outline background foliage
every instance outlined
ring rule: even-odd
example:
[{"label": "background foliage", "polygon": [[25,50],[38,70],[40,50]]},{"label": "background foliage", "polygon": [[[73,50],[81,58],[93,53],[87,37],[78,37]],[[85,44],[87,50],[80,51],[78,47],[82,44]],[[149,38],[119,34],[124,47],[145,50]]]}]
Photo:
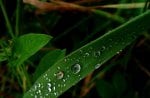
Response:
[{"label": "background foliage", "polygon": [[[139,15],[149,7],[149,2],[144,0],[100,0],[66,0],[66,2],[59,2],[60,6],[55,8],[52,4],[52,8],[47,8],[37,3],[30,5],[34,0],[24,0],[25,4],[23,1],[17,0],[9,1],[11,0],[0,0],[1,7],[0,14],[0,70],[0,98],[19,98],[23,96],[25,92],[29,90],[34,83],[37,78],[58,61],[79,48],[85,45],[106,33],[111,30],[119,26],[129,20]],[[142,34],[130,45],[129,45],[115,56],[107,62],[101,67],[96,70],[83,79],[77,84],[72,87],[63,94],[58,97],[60,98],[89,98],[93,97],[100,98],[150,98],[150,76],[149,57],[150,53],[149,49],[150,39],[149,30],[143,30]],[[139,3],[144,3],[145,7],[143,6],[136,7],[136,4],[131,6],[123,7],[121,10],[117,5],[123,3],[130,3],[128,4]],[[102,8],[101,6],[99,10],[92,9],[100,5],[108,5],[116,4],[115,7],[117,8]],[[74,4],[70,8],[67,2]],[[59,3],[54,1],[53,1],[53,3]],[[80,6],[75,7],[79,4]]]}]

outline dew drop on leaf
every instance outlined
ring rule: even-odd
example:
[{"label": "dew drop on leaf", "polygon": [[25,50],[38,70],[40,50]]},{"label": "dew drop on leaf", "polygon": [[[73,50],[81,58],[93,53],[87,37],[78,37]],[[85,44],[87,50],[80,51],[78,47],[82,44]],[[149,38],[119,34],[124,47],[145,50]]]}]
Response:
[{"label": "dew drop on leaf", "polygon": [[63,79],[63,83],[64,82],[67,80]]},{"label": "dew drop on leaf", "polygon": [[66,62],[67,60],[65,57],[64,61]]},{"label": "dew drop on leaf", "polygon": [[59,87],[62,85],[58,84],[58,88]]},{"label": "dew drop on leaf", "polygon": [[94,55],[95,57],[99,57],[101,54],[101,52],[99,51],[95,52]]},{"label": "dew drop on leaf", "polygon": [[86,52],[84,55],[84,57],[88,57],[90,54]]},{"label": "dew drop on leaf", "polygon": [[54,92],[56,88],[55,89],[55,85],[53,88]]},{"label": "dew drop on leaf", "polygon": [[51,93],[51,83],[47,83],[49,93],[50,91]]},{"label": "dew drop on leaf", "polygon": [[57,79],[62,79],[64,76],[64,72],[62,71],[57,72],[59,73],[53,74],[55,75]]},{"label": "dew drop on leaf", "polygon": [[102,46],[101,51],[104,51],[106,47],[104,46]]},{"label": "dew drop on leaf", "polygon": [[58,93],[54,93],[55,97],[57,94]]},{"label": "dew drop on leaf", "polygon": [[51,92],[51,88],[48,88],[48,91]]},{"label": "dew drop on leaf", "polygon": [[121,51],[122,53],[122,50],[120,50],[116,53],[119,54],[120,54]]},{"label": "dew drop on leaf", "polygon": [[37,98],[37,95],[35,95],[34,98]]},{"label": "dew drop on leaf", "polygon": [[83,51],[81,50],[78,51],[82,54]]},{"label": "dew drop on leaf", "polygon": [[57,68],[58,69],[60,69],[59,65]]},{"label": "dew drop on leaf", "polygon": [[38,89],[37,94],[41,95],[41,90],[39,90]]},{"label": "dew drop on leaf", "polygon": [[71,71],[75,74],[79,73],[81,69],[81,65],[79,64],[75,64],[71,66]]},{"label": "dew drop on leaf", "polygon": [[68,78],[71,76],[67,75]]},{"label": "dew drop on leaf", "polygon": [[98,63],[98,64],[95,65],[95,69],[97,69],[102,65]]}]

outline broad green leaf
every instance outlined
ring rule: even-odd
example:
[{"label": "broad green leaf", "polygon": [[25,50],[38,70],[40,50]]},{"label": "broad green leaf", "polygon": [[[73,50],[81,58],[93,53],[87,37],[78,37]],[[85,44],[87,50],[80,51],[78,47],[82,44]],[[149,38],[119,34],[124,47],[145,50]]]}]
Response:
[{"label": "broad green leaf", "polygon": [[16,41],[15,39],[13,49],[13,54],[14,58],[13,58],[11,63],[10,61],[11,66],[17,66],[21,64],[31,56],[33,55],[45,45],[47,44],[52,37],[44,34],[25,34],[27,35],[23,35],[18,38],[16,38]]},{"label": "broad green leaf", "polygon": [[54,50],[52,51],[51,51],[44,56],[41,60],[37,68],[36,69],[36,70],[33,76],[34,77],[34,81],[35,80],[42,74],[47,70],[49,69],[47,68],[49,68],[59,60],[63,58],[64,56],[65,58],[65,50]]},{"label": "broad green leaf", "polygon": [[102,98],[115,98],[116,97],[117,98],[115,94],[115,91],[113,85],[112,85],[106,81],[102,80],[98,80],[96,84],[96,87],[99,94]]},{"label": "broad green leaf", "polygon": [[115,55],[121,50],[123,49],[132,42],[144,31],[150,28],[149,23],[150,25],[150,18],[149,20],[150,14],[150,10],[148,10],[148,11],[134,18],[126,23],[115,29],[105,34],[99,38],[93,41],[73,52],[64,58],[60,60],[47,70],[35,83],[27,93],[25,93],[24,98],[42,97],[45,98],[56,98],[68,89],[74,85],[90,73],[101,66],[101,65],[107,61]]}]

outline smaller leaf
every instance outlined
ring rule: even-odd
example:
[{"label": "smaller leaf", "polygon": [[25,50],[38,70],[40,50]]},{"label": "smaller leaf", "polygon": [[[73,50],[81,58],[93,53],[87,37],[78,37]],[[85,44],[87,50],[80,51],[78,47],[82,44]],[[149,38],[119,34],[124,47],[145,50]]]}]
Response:
[{"label": "smaller leaf", "polygon": [[102,98],[115,98],[115,93],[114,88],[111,84],[106,81],[102,80],[99,80],[96,84],[97,90],[99,94]]},{"label": "smaller leaf", "polygon": [[35,80],[49,68],[53,65],[59,60],[63,58],[65,55],[65,50],[55,50],[51,51],[44,56],[41,60],[33,76],[34,77],[34,81]]},{"label": "smaller leaf", "polygon": [[0,62],[7,60],[7,58],[5,54],[6,53],[0,53]]},{"label": "smaller leaf", "polygon": [[13,48],[12,53],[13,51],[13,57],[11,62],[10,63],[11,65],[16,66],[17,66],[21,64],[26,60],[33,55],[45,45],[47,44],[52,37],[48,35],[42,34],[25,34],[27,35],[20,36],[20,37],[15,39]]}]

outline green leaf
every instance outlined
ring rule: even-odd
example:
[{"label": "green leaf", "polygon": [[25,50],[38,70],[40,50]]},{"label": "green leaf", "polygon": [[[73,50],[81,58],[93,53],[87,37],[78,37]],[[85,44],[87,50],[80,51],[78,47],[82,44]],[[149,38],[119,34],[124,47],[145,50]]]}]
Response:
[{"label": "green leaf", "polygon": [[54,50],[52,51],[51,51],[44,56],[41,60],[37,68],[36,69],[36,70],[33,76],[34,77],[34,81],[35,80],[42,74],[47,70],[49,69],[47,68],[49,68],[59,60],[63,58],[64,56],[65,58],[65,50]]},{"label": "green leaf", "polygon": [[7,57],[5,53],[0,53],[0,62],[8,60],[7,59]]},{"label": "green leaf", "polygon": [[118,98],[115,96],[115,93],[113,85],[112,85],[106,81],[102,80],[98,80],[96,84],[96,87],[99,94],[102,98],[116,98],[114,97]]},{"label": "green leaf", "polygon": [[14,57],[11,62],[10,61],[11,66],[16,66],[20,65],[26,60],[33,55],[45,45],[47,44],[52,37],[44,34],[27,34],[22,36],[21,36],[14,41],[13,51],[13,55]]},{"label": "green leaf", "polygon": [[[123,49],[130,44],[144,31],[150,28],[149,23],[150,25],[150,18],[149,20],[150,14],[150,10],[148,10],[148,11],[122,25],[119,27],[105,34],[99,38],[91,42],[77,50],[73,52],[64,58],[60,60],[47,70],[35,83],[27,93],[25,93],[24,98],[31,98],[39,96],[52,98],[56,98],[57,97],[74,85],[82,79],[87,75],[99,67],[115,55],[121,50]],[[57,68],[59,67],[60,69]]]}]

